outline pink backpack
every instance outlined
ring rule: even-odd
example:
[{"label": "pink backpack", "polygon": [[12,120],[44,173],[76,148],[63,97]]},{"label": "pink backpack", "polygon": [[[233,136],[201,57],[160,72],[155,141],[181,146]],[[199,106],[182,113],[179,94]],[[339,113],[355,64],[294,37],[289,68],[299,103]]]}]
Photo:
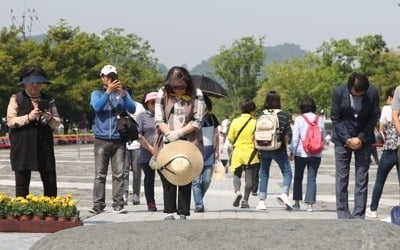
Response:
[{"label": "pink backpack", "polygon": [[310,122],[306,116],[302,114],[302,116],[306,122],[307,122],[308,126],[304,140],[302,140],[303,148],[306,153],[311,154],[317,154],[321,153],[324,148],[324,142],[322,137],[322,133],[318,125],[319,116],[316,116],[314,121]]}]

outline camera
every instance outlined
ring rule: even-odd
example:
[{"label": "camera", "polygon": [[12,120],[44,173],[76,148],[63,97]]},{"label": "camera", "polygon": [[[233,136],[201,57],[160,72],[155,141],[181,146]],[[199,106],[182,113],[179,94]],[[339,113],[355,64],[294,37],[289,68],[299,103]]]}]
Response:
[{"label": "camera", "polygon": [[48,125],[48,122],[44,116],[40,116],[39,121],[40,124],[46,126],[44,125]]},{"label": "camera", "polygon": [[118,75],[112,72],[112,74],[111,72],[108,76],[111,82],[113,82],[118,79]]},{"label": "camera", "polygon": [[49,101],[47,100],[40,99],[38,102],[38,106],[39,110],[43,112],[47,109],[48,109],[49,105]]}]

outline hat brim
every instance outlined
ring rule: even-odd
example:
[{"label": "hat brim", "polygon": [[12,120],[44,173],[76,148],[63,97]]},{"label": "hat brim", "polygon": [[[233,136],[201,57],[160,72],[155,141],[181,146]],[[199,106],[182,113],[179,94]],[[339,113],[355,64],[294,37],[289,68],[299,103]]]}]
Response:
[{"label": "hat brim", "polygon": [[[179,140],[166,144],[163,148],[159,153],[157,157],[157,166],[160,170],[164,177],[171,183],[175,185],[180,186],[186,185],[199,176],[203,168],[203,158],[202,154],[198,148],[194,144],[183,140]],[[182,157],[189,161],[190,163],[188,167],[185,167],[182,163]],[[176,160],[170,160],[176,158]],[[167,166],[166,164],[170,162]]]},{"label": "hat brim", "polygon": [[28,75],[30,76],[23,77],[22,81],[18,84],[38,83],[40,83],[49,84],[51,83],[45,76],[41,75]]}]

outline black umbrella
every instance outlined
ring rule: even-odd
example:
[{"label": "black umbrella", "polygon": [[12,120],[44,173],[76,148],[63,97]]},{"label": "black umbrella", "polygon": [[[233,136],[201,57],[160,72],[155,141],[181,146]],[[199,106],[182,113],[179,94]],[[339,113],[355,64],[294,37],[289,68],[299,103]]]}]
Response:
[{"label": "black umbrella", "polygon": [[226,91],[218,82],[206,76],[202,75],[191,75],[193,81],[195,86],[201,89],[202,91],[210,96],[218,98],[228,98]]}]

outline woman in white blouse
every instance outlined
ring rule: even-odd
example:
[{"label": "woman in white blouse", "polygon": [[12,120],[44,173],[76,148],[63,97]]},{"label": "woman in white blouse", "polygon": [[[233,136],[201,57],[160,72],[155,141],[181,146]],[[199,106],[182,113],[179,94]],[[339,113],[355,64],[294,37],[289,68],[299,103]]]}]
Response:
[{"label": "woman in white blouse", "polygon": [[[300,207],[300,201],[303,200],[302,184],[305,167],[307,166],[307,187],[304,201],[307,205],[307,211],[313,211],[313,206],[316,202],[316,177],[321,161],[321,153],[315,154],[309,154],[303,150],[302,140],[305,138],[308,125],[303,116],[306,116],[311,123],[317,119],[316,110],[316,105],[314,99],[307,97],[300,103],[300,108],[302,115],[297,117],[295,120],[293,128],[293,135],[290,147],[290,160],[294,159],[295,167],[295,172],[293,190],[293,199],[295,203],[292,208],[299,211]],[[322,134],[322,138],[325,138],[325,128],[323,119],[318,118],[318,126],[321,130]]]}]

